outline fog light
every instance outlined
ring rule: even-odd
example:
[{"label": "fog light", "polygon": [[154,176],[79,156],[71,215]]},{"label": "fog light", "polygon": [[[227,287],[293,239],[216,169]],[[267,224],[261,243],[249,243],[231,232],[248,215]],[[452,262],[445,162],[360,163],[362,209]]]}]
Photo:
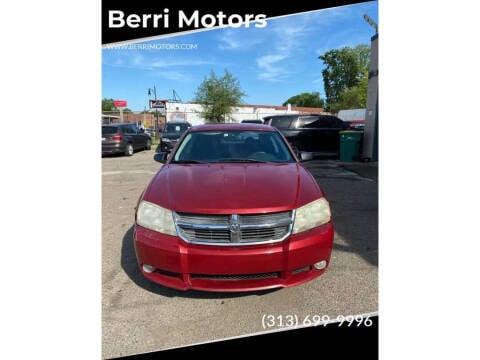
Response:
[{"label": "fog light", "polygon": [[324,269],[327,265],[327,261],[323,260],[314,264],[313,265],[315,269],[320,270]]},{"label": "fog light", "polygon": [[153,266],[145,264],[144,263],[143,268],[144,272],[148,273],[152,273],[156,270]]}]

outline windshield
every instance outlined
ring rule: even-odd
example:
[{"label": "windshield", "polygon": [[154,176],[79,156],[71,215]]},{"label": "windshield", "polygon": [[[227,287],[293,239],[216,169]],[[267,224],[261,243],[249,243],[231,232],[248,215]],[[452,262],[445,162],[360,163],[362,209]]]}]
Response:
[{"label": "windshield", "polygon": [[219,131],[205,131],[191,132],[185,137],[175,153],[171,163],[209,163],[232,162],[274,162],[278,163],[289,162],[296,162],[281,136],[277,132],[269,131],[256,131],[223,130]]},{"label": "windshield", "polygon": [[189,125],[186,123],[177,123],[173,124],[171,123],[167,123],[163,131],[163,132],[167,133],[176,133],[174,132],[182,133],[189,128]]},{"label": "windshield", "polygon": [[103,126],[102,129],[102,135],[113,134],[114,134],[118,132],[118,128],[114,126]]}]

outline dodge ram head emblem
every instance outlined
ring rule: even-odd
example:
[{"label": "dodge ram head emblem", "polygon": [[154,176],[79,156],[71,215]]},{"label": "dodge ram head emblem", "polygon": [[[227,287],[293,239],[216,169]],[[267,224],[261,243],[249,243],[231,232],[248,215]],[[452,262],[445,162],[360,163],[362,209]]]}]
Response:
[{"label": "dodge ram head emblem", "polygon": [[241,230],[239,221],[239,217],[237,214],[233,214],[230,218],[230,223],[229,227],[230,233],[230,241],[233,242],[240,242],[241,236]]}]

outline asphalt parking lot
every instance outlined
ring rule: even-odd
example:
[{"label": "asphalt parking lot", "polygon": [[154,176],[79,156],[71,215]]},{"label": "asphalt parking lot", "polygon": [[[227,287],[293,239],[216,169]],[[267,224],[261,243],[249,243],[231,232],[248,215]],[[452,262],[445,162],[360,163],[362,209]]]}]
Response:
[{"label": "asphalt parking lot", "polygon": [[262,327],[262,316],[267,315],[296,315],[301,319],[309,315],[327,315],[331,318],[341,315],[363,314],[378,311],[378,178],[376,164],[364,163],[346,164],[331,160],[315,160],[305,163],[325,191],[331,205],[336,231],[331,263],[326,274],[312,281],[293,288],[240,294],[224,294],[193,291],[183,292],[169,289],[150,282],[142,277],[137,267],[133,243],[134,209],[139,196],[151,178],[161,165],[153,160],[154,151],[139,151],[131,157],[115,156],[102,158],[102,349],[104,359],[158,350],[270,330]]}]

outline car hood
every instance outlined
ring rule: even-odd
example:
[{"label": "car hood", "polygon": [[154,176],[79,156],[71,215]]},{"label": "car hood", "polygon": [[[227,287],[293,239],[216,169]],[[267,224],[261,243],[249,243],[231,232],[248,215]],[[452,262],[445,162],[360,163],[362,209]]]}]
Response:
[{"label": "car hood", "polygon": [[221,214],[270,212],[291,210],[323,196],[321,189],[311,175],[298,163],[277,164],[269,163],[258,164],[254,163],[242,164],[170,164],[163,166],[152,180],[145,192],[143,199],[169,209],[180,212]]}]

